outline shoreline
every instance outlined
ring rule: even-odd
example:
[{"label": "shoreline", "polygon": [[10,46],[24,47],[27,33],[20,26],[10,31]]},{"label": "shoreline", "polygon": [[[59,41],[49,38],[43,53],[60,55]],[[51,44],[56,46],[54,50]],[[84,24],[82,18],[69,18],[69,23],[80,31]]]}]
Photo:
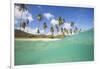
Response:
[{"label": "shoreline", "polygon": [[15,40],[22,41],[53,41],[60,40],[62,39],[56,38],[53,39],[49,38],[15,38]]}]

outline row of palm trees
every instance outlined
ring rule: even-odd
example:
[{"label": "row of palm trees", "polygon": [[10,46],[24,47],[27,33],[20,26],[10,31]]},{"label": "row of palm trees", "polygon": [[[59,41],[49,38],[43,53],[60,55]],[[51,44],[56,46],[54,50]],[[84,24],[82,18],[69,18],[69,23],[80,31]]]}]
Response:
[{"label": "row of palm trees", "polygon": [[[62,27],[62,26],[65,22],[65,19],[61,18],[63,17],[58,17],[57,22],[58,20],[58,24],[56,25],[55,26],[57,33],[61,31],[62,35],[65,36],[65,33],[69,34],[68,29]],[[41,22],[43,18],[42,14],[38,14],[40,15],[37,15],[37,20],[39,21],[37,33],[39,34],[40,32],[39,28],[40,28],[39,24],[40,26],[40,20]],[[55,31],[54,28],[54,26],[51,26],[50,31],[53,37]],[[46,22],[43,23],[43,28],[45,31],[46,33],[46,28],[48,27]],[[78,29],[76,26],[74,32],[71,28],[70,30],[71,35],[73,32],[76,33]],[[71,22],[70,24],[73,29],[74,26],[74,22]]]},{"label": "row of palm trees", "polygon": [[[64,37],[66,32],[66,34],[70,34],[68,33],[72,34],[73,32],[76,33],[77,33],[78,29],[76,26],[74,30],[72,29],[68,30],[68,29],[62,27],[62,26],[65,22],[65,19],[61,17],[59,17],[57,18],[58,24],[54,26],[52,26],[50,27],[50,31],[52,36],[54,36],[55,29],[54,29],[55,27],[58,35],[58,32],[61,32]],[[19,6],[19,11],[21,11],[22,13],[21,13],[20,26],[20,30],[22,27],[24,30],[29,23],[29,20],[27,18],[25,21],[21,21],[24,19],[22,19],[23,12],[25,12],[27,9],[25,4],[14,4]],[[42,14],[38,14],[37,16],[38,24],[37,34],[39,35],[41,33],[40,30],[40,23],[43,19],[43,15]],[[46,22],[43,23],[43,28],[46,33],[46,30],[48,27]],[[74,22],[71,22],[70,25],[72,28],[76,25],[75,24]]]},{"label": "row of palm trees", "polygon": [[24,4],[15,4],[15,6],[19,6],[19,11],[21,12],[20,25],[20,30],[21,28],[21,27],[25,29],[26,25],[27,26],[29,22],[28,18],[27,20],[22,22],[23,19],[22,18],[23,13],[26,11],[27,11],[26,5]]}]

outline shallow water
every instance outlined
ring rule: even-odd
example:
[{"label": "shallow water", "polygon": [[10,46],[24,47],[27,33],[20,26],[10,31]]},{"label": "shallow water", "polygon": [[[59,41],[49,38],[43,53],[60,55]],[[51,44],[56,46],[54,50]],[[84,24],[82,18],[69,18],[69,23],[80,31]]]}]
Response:
[{"label": "shallow water", "polygon": [[15,40],[15,65],[19,65],[38,64],[53,63],[69,62],[82,61],[92,61],[94,58],[94,45],[93,30],[91,30],[86,32],[73,36],[64,38],[64,39],[57,41],[47,41],[49,42],[45,41],[47,42],[43,41],[21,41]]}]

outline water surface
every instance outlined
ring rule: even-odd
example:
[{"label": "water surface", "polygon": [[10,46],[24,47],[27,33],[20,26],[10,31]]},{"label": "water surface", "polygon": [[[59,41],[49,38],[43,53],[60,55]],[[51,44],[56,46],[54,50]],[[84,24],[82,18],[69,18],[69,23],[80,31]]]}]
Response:
[{"label": "water surface", "polygon": [[93,31],[94,33],[93,29],[91,30],[86,32],[80,33],[80,34],[69,37],[64,38],[64,39],[57,41],[21,41],[15,40],[15,65],[19,65],[38,64],[53,63],[71,62],[82,61],[92,61],[94,58],[94,44]]}]

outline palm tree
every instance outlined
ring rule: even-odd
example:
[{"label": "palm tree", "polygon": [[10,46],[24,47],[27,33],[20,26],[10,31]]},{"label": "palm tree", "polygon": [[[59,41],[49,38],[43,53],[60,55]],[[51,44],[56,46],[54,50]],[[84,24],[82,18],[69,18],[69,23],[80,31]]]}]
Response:
[{"label": "palm tree", "polygon": [[[37,16],[37,20],[39,21],[40,24],[40,21],[41,21],[43,17],[42,14],[38,14]],[[40,25],[39,23],[38,25],[38,31],[37,29],[38,35],[40,33],[39,30]]]},{"label": "palm tree", "polygon": [[29,19],[27,19],[23,21],[21,27],[25,30],[26,27],[29,23]]},{"label": "palm tree", "polygon": [[[65,21],[66,20],[61,17],[58,17],[58,23],[60,30],[61,30],[60,26],[61,28],[61,25],[63,25]],[[63,32],[62,33],[63,35]]]},{"label": "palm tree", "polygon": [[72,34],[72,29],[70,29],[70,34]]},{"label": "palm tree", "polygon": [[64,30],[61,26],[61,31],[64,38],[65,35]]},{"label": "palm tree", "polygon": [[22,28],[25,29],[26,25],[26,23],[24,21],[22,24]]},{"label": "palm tree", "polygon": [[[27,9],[25,5],[26,4],[14,4],[19,6],[19,11],[23,12],[21,13],[20,25],[20,30],[22,26],[22,16],[24,11],[28,10]],[[24,23],[24,25],[25,25],[25,24]]]},{"label": "palm tree", "polygon": [[58,25],[60,26],[64,23],[64,19],[61,18],[63,17],[58,17]]},{"label": "palm tree", "polygon": [[79,33],[83,31],[82,30],[80,27],[79,32]]},{"label": "palm tree", "polygon": [[29,23],[29,19],[26,19],[27,26]]},{"label": "palm tree", "polygon": [[53,39],[54,32],[54,28],[52,27],[51,26],[50,31]]},{"label": "palm tree", "polygon": [[65,28],[64,27],[64,31],[67,35],[68,34],[68,30]]},{"label": "palm tree", "polygon": [[38,28],[37,31],[38,35],[40,32],[40,30]]},{"label": "palm tree", "polygon": [[59,29],[58,25],[55,25],[57,32],[58,35]]},{"label": "palm tree", "polygon": [[74,33],[77,33],[78,31],[78,29],[75,25]]},{"label": "palm tree", "polygon": [[70,25],[72,28],[70,30],[71,35],[73,32],[74,22],[71,22]]},{"label": "palm tree", "polygon": [[45,23],[44,21],[43,28],[45,31],[46,32],[47,25],[46,22]]},{"label": "palm tree", "polygon": [[74,22],[71,22],[70,26],[71,24],[71,27],[74,27]]}]

